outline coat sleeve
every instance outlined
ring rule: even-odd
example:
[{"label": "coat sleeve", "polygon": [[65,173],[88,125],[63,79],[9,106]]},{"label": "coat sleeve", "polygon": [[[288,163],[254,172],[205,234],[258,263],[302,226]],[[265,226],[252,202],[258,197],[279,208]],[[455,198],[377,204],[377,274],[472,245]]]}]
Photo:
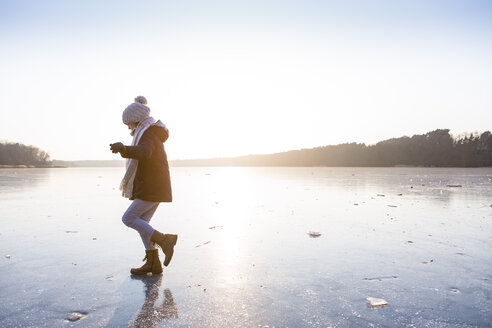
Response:
[{"label": "coat sleeve", "polygon": [[152,156],[154,144],[152,136],[152,133],[145,132],[139,142],[137,146],[125,146],[125,149],[121,153],[122,158],[130,158],[138,160],[143,160],[148,159]]}]

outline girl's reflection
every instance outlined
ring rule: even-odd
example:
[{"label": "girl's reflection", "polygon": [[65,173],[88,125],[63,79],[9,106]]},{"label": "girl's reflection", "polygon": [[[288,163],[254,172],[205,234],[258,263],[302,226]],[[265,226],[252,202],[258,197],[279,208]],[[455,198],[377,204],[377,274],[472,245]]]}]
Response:
[{"label": "girl's reflection", "polygon": [[162,303],[160,306],[155,304],[159,297],[159,290],[161,285],[162,275],[153,275],[151,276],[132,276],[132,279],[141,280],[144,284],[146,289],[145,293],[146,297],[144,302],[134,321],[130,323],[128,327],[137,327],[142,328],[153,327],[158,323],[164,319],[178,318],[178,310],[174,302],[172,294],[169,289],[164,289],[164,298]]}]

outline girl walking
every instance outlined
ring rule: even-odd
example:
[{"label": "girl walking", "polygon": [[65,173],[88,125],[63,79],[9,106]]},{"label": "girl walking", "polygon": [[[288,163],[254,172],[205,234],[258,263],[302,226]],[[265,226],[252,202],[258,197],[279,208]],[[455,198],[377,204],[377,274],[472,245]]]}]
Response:
[{"label": "girl walking", "polygon": [[122,157],[126,159],[126,171],[120,187],[123,196],[133,201],[123,216],[122,220],[125,225],[134,229],[139,233],[144,245],[146,254],[143,266],[130,269],[131,274],[142,275],[149,273],[158,274],[163,273],[156,245],[161,248],[165,256],[164,265],[167,266],[171,261],[178,235],[174,234],[163,234],[152,227],[149,223],[160,202],[172,202],[172,194],[168,162],[163,143],[168,139],[169,133],[168,129],[160,120],[156,122],[150,115],[150,109],[147,105],[147,100],[142,96],[138,96],[123,112],[122,116],[123,122],[130,129],[133,140],[130,146],[126,146],[119,142],[110,144],[110,148],[113,153],[120,153]]}]

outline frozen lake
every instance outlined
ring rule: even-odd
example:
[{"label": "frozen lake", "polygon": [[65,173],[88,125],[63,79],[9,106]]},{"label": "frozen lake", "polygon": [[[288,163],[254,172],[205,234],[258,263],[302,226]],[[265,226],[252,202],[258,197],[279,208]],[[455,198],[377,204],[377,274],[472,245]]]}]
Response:
[{"label": "frozen lake", "polygon": [[[141,265],[144,251],[138,234],[121,223],[121,216],[131,202],[121,197],[117,187],[124,172],[122,168],[70,168],[66,169],[0,169],[0,327],[373,327],[491,327],[492,320],[492,168],[463,169],[439,168],[171,168],[174,202],[161,204],[151,223],[160,231],[180,234],[173,260],[160,276],[136,279],[129,276],[129,268]],[[382,298],[389,304],[378,309],[368,307],[367,297]],[[67,320],[72,312],[83,314],[83,318],[74,322]],[[321,233],[319,237],[310,239],[309,231]]]}]

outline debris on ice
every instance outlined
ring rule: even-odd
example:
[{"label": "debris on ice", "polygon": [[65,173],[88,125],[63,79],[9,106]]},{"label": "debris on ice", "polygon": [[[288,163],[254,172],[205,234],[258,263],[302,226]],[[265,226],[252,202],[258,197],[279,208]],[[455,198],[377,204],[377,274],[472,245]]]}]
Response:
[{"label": "debris on ice", "polygon": [[378,276],[380,277],[375,277],[367,278],[369,277],[364,278],[364,280],[368,280],[369,281],[374,280],[383,281],[381,280],[392,279],[396,279],[399,277],[397,276]]},{"label": "debris on ice", "polygon": [[379,298],[367,297],[366,299],[369,303],[366,305],[370,308],[375,309],[379,309],[384,307],[388,304],[386,300]]},{"label": "debris on ice", "polygon": [[202,244],[196,245],[195,248],[202,247],[200,246],[206,245],[212,242],[210,241],[208,241]]},{"label": "debris on ice", "polygon": [[74,312],[72,313],[71,313],[67,319],[68,320],[73,322],[77,321],[86,317],[87,316],[81,313],[75,312]]},{"label": "debris on ice", "polygon": [[308,234],[310,238],[317,238],[321,236],[321,233],[320,232],[310,231],[309,230]]}]

